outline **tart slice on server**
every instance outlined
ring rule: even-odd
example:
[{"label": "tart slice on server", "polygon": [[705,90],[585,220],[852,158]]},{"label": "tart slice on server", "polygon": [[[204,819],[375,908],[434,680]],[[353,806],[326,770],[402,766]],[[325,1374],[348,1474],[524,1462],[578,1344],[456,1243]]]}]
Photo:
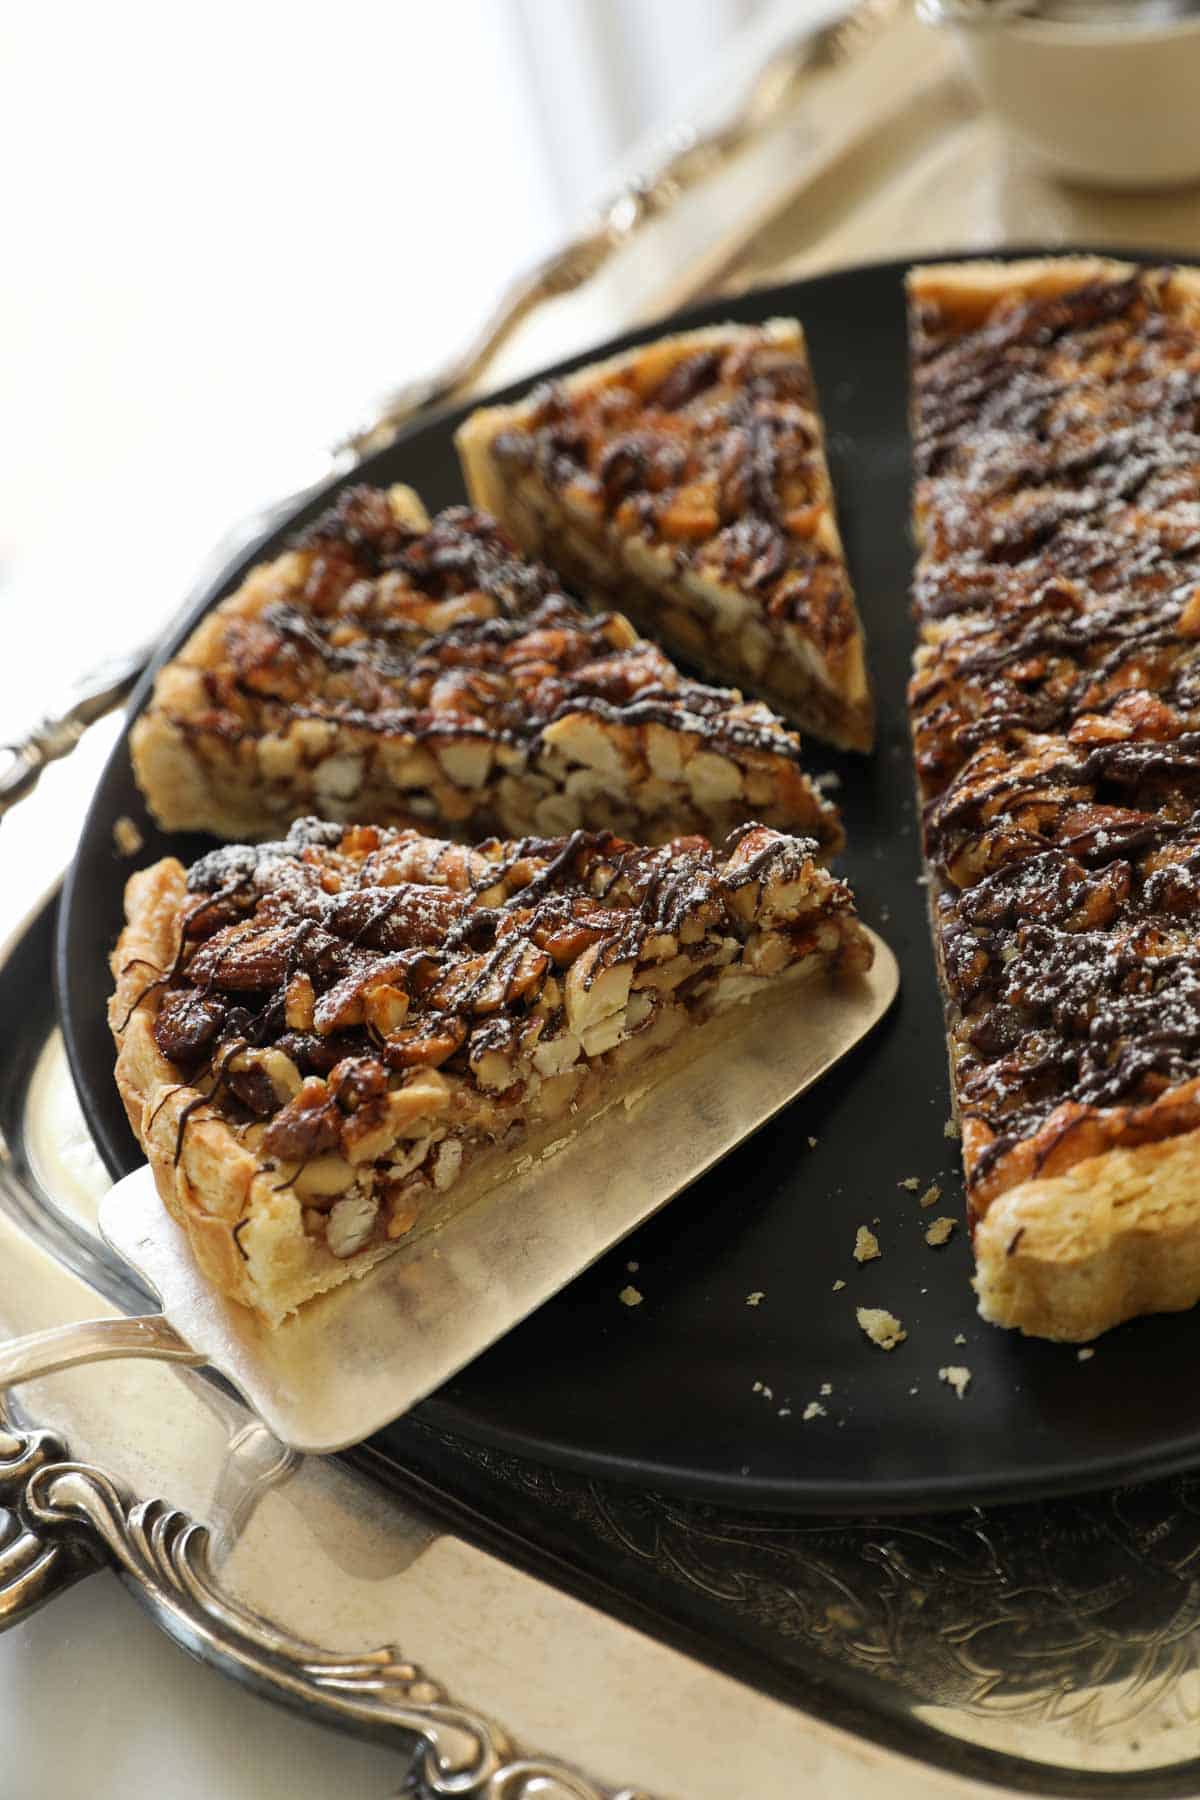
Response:
[{"label": "tart slice on server", "polygon": [[718,325],[663,338],[537,388],[523,403],[479,410],[459,429],[458,446],[473,501],[499,518],[523,549],[550,562],[568,584],[598,605],[619,607],[668,649],[704,672],[762,695],[802,728],[841,747],[867,750],[873,740],[873,713],[861,628],[835,515],[822,426],[801,326],[795,320],[774,320],[760,326]]},{"label": "tart slice on server", "polygon": [[922,549],[915,590],[919,638],[911,697],[935,932],[945,994],[982,1314],[1035,1335],[1079,1342],[1137,1314],[1190,1307],[1200,1298],[1200,274],[1069,256],[1045,261],[929,266],[910,277],[917,530]]},{"label": "tart slice on server", "polygon": [[[751,823],[734,832],[719,850],[698,837],[644,849],[602,831],[463,846],[409,832],[307,820],[283,842],[217,849],[187,872],[171,858],[134,875],[127,888],[127,924],[116,948],[110,1019],[118,1048],[117,1083],[166,1205],[186,1230],[202,1270],[218,1288],[275,1323],[313,1296],[369,1269],[416,1227],[504,1182],[516,1167],[644,1080],[703,1045],[708,1020],[819,971],[864,971],[873,955],[848,890],[817,863],[815,844]],[[797,990],[793,1004],[821,1006],[820,990]]]},{"label": "tart slice on server", "polygon": [[411,489],[350,489],[284,555],[258,568],[202,622],[161,674],[131,739],[135,774],[153,812],[165,829],[205,830],[229,839],[276,836],[301,814],[426,826],[465,838],[608,828],[646,843],[693,831],[719,836],[749,817],[815,838],[826,852],[842,841],[838,818],[800,768],[800,739],[762,703],[687,679],[619,614],[593,615],[564,595],[550,570],[523,560],[495,521],[459,507],[430,522]]}]

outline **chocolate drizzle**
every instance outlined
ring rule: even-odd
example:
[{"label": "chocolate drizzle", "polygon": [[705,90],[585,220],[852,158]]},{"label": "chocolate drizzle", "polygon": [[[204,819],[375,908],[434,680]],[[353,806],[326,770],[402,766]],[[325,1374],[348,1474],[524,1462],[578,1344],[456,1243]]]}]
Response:
[{"label": "chocolate drizzle", "polygon": [[828,652],[852,639],[858,626],[843,559],[817,527],[832,505],[820,447],[811,379],[802,349],[764,334],[741,334],[733,343],[686,354],[665,372],[653,351],[588,387],[550,387],[531,397],[522,428],[505,430],[491,445],[496,459],[514,474],[530,476],[625,534],[670,549],[676,566],[760,595],[765,625],[801,620],[807,634]]},{"label": "chocolate drizzle", "polygon": [[[746,883],[792,882],[796,924],[773,922],[771,930],[798,933],[794,954],[803,955],[816,919],[841,919],[852,967],[869,960],[846,887],[813,866],[816,844],[746,825],[719,852],[702,838],[680,839],[654,850],[630,845],[608,832],[577,831],[559,839],[490,840],[472,850],[405,831],[356,826],[343,829],[306,818],[280,843],[217,849],[193,865],[187,891],[201,900],[180,910],[181,948],[153,1022],[159,1049],[207,1105],[238,1124],[266,1120],[265,1153],[298,1161],[329,1152],[353,1130],[346,1118],[366,1115],[397,1074],[423,1067],[464,1075],[532,1024],[536,1034],[561,1022],[564,972],[587,951],[585,988],[614,964],[637,961],[649,940],[659,940],[656,954],[694,959],[696,975],[711,974],[717,952],[757,930],[736,898]],[[688,939],[664,950],[661,937],[686,928]],[[282,1052],[292,1097],[269,1056]]]},{"label": "chocolate drizzle", "polygon": [[184,728],[218,734],[230,741],[284,728],[290,719],[329,721],[380,736],[402,736],[419,744],[475,739],[532,750],[548,726],[569,713],[590,713],[614,724],[657,722],[695,734],[718,748],[744,750],[800,762],[800,739],[761,707],[749,710],[734,693],[683,679],[662,653],[609,613],[594,617],[562,593],[549,570],[521,559],[493,520],[463,508],[448,509],[421,535],[398,528],[377,490],[353,489],[299,541],[312,560],[302,593],[269,606],[255,620],[230,620],[221,667],[208,673],[211,708]]},{"label": "chocolate drizzle", "polygon": [[1200,1076],[1200,315],[1168,271],[1154,270],[1051,297],[1002,300],[980,321],[924,306],[913,319],[917,517],[925,544],[914,597],[923,636],[912,687],[915,741],[939,946],[972,1188],[991,1192],[1026,1174],[1059,1168],[1112,1142],[1141,1142],[1197,1123],[1174,1097]]}]

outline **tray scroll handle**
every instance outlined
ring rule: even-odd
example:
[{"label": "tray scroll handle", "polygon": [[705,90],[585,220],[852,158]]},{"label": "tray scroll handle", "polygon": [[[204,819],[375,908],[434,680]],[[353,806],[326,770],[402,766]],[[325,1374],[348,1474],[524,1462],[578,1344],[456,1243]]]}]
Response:
[{"label": "tray scroll handle", "polygon": [[411,1757],[411,1800],[620,1800],[651,1800],[638,1789],[605,1787],[553,1758],[523,1755],[494,1721],[448,1697],[441,1686],[391,1645],[360,1652],[333,1651],[303,1640],[245,1606],[221,1585],[209,1564],[209,1529],[158,1499],[131,1502],[99,1467],[69,1460],[64,1443],[45,1429],[18,1430],[0,1410],[0,1508],[0,1581],[0,1629],[16,1623],[88,1571],[110,1565],[174,1641],[276,1701],[322,1715],[331,1724],[377,1736],[395,1733]]}]

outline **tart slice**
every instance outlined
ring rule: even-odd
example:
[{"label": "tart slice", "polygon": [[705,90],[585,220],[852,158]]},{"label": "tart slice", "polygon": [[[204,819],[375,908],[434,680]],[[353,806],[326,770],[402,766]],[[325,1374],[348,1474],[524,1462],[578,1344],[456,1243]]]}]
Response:
[{"label": "tart slice", "polygon": [[865,665],[863,637],[837,525],[821,424],[801,326],[793,320],[773,320],[761,326],[723,325],[687,332],[646,345],[536,389],[522,404],[478,410],[459,430],[458,445],[472,499],[500,519],[523,549],[550,562],[569,584],[598,605],[618,605],[643,629],[703,672],[761,693],[801,727],[843,748],[870,749],[873,738],[873,708]]},{"label": "tart slice", "polygon": [[564,595],[549,570],[524,561],[494,521],[461,508],[445,511],[431,525],[412,490],[352,489],[283,556],[257,569],[205,619],[162,673],[131,738],[135,774],[157,819],[168,829],[204,830],[231,839],[277,834],[303,813],[384,823],[433,824],[462,837],[609,828],[651,842],[693,829],[720,835],[749,816],[814,837],[829,851],[842,839],[835,810],[823,801],[800,767],[800,740],[763,704],[686,679],[619,614],[594,617]]},{"label": "tart slice", "polygon": [[503,1182],[521,1156],[528,1158],[614,1100],[626,1079],[702,1043],[701,1026],[733,1005],[820,970],[863,971],[873,955],[847,889],[814,861],[815,844],[747,825],[716,850],[700,837],[642,849],[604,832],[459,846],[406,831],[308,821],[295,824],[286,842],[213,851],[189,871],[167,859],[132,877],[127,890],[127,924],[113,956],[116,990],[110,1005],[120,1092],[165,1204],[185,1228],[206,1277],[274,1323],[316,1294],[365,1271],[417,1226]]},{"label": "tart slice", "polygon": [[1200,378],[1200,273],[1080,258],[924,267],[911,276],[917,531],[923,545],[915,595],[920,638],[911,695],[933,906],[976,1255],[976,1286],[985,1318],[1036,1335],[1079,1342],[1137,1314],[1191,1307],[1200,1297]]}]

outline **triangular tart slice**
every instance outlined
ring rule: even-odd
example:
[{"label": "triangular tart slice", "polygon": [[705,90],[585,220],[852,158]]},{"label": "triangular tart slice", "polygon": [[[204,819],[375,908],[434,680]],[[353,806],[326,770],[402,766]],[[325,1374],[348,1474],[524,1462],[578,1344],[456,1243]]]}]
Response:
[{"label": "triangular tart slice", "polygon": [[127,924],[114,953],[115,992],[110,1006],[119,1089],[166,1206],[185,1228],[206,1277],[274,1323],[315,1295],[367,1270],[417,1226],[505,1181],[521,1158],[540,1151],[690,1048],[719,1013],[820,970],[863,971],[873,954],[847,888],[815,861],[815,844],[750,824],[717,849],[699,837],[639,848],[604,832],[463,846],[405,831],[307,820],[280,843],[219,848],[187,871],[171,858],[134,875],[127,889]]},{"label": "triangular tart slice", "polygon": [[749,817],[817,839],[828,853],[842,842],[837,812],[803,772],[800,737],[763,703],[687,678],[617,612],[595,616],[565,594],[550,569],[523,559],[494,520],[459,506],[430,521],[412,489],[350,488],[276,559],[260,565],[206,617],[162,671],[130,738],[134,770],[152,811],[166,829],[207,831],[232,840],[278,836],[299,816],[413,825],[463,838],[606,828],[647,843],[694,831],[719,836]]},{"label": "triangular tart slice", "polygon": [[802,728],[840,747],[867,750],[873,742],[873,714],[863,635],[837,524],[821,420],[802,330],[796,320],[773,320],[759,326],[719,325],[665,337],[536,388],[523,403],[477,410],[459,430],[457,442],[472,499],[500,519],[523,549],[548,561],[569,585],[599,606],[619,606],[642,629],[703,673],[762,696]]}]

